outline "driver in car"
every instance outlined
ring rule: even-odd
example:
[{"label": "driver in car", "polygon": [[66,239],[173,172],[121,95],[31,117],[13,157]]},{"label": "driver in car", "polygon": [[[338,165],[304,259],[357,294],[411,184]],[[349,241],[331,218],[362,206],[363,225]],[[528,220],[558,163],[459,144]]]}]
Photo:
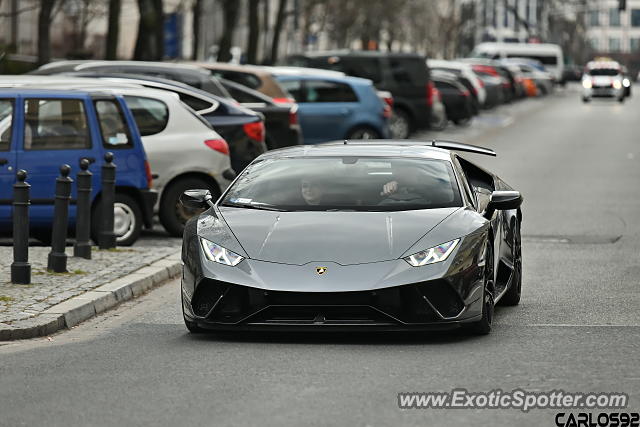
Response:
[{"label": "driver in car", "polygon": [[429,199],[426,193],[426,187],[425,182],[428,178],[424,170],[419,167],[411,165],[392,165],[393,175],[395,179],[385,184],[384,185],[380,194],[383,198],[381,204],[397,202],[408,202],[427,203]]}]

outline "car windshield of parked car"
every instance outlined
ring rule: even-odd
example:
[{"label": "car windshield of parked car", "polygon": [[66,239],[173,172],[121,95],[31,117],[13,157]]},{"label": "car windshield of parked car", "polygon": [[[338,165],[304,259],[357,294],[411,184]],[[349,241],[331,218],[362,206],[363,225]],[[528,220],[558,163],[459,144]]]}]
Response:
[{"label": "car windshield of parked car", "polygon": [[387,211],[428,209],[463,206],[456,179],[450,162],[443,160],[406,158],[358,157],[306,157],[302,158],[276,158],[259,161],[249,166],[229,190],[220,205],[254,209],[293,211],[329,211],[334,210]]}]

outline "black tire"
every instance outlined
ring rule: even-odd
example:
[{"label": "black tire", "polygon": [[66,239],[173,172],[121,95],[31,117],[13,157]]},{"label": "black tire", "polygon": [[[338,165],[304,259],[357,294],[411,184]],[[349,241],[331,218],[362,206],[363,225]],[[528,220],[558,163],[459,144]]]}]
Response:
[{"label": "black tire", "polygon": [[[128,194],[120,193],[116,193],[114,201],[114,232],[116,232],[116,241],[117,246],[131,246],[136,242],[140,235],[142,229],[143,219],[141,208],[135,199]],[[94,206],[92,212],[91,235],[94,242],[98,243],[99,227],[100,223],[101,199]],[[124,230],[124,232],[117,233],[117,229]]]},{"label": "black tire", "polygon": [[161,223],[168,233],[175,237],[182,237],[186,221],[193,216],[198,214],[205,210],[196,211],[188,209],[182,206],[179,201],[180,194],[189,189],[210,189],[214,201],[219,197],[219,190],[210,186],[205,180],[195,177],[187,177],[176,181],[170,184],[163,192],[159,208],[159,218]]},{"label": "black tire", "polygon": [[582,97],[583,104],[584,103],[588,103],[590,102],[590,98],[586,97]]},{"label": "black tire", "polygon": [[409,137],[412,129],[411,120],[410,116],[404,110],[400,109],[394,109],[391,117],[389,122],[391,134],[391,137],[395,139],[405,139]]},{"label": "black tire", "polygon": [[463,126],[469,124],[471,120],[471,117],[464,117],[460,118],[457,118],[452,120],[454,123],[455,124],[459,126]]},{"label": "black tire", "polygon": [[510,286],[499,302],[500,305],[509,306],[515,306],[519,304],[521,298],[522,278],[522,263],[521,240],[520,226],[516,219],[514,227],[512,242],[513,248],[513,271]]},{"label": "black tire", "polygon": [[618,102],[620,103],[624,103],[625,99],[625,96],[621,96],[623,97],[618,98]]},{"label": "black tire", "polygon": [[361,126],[362,127],[357,127],[351,130],[345,139],[352,140],[380,139],[381,135],[375,130],[369,127]]},{"label": "black tire", "polygon": [[493,248],[490,242],[488,243],[485,264],[483,297],[482,318],[478,321],[470,323],[464,324],[464,328],[470,333],[476,335],[485,335],[490,334],[494,312],[494,299],[493,295],[494,283],[494,271]]}]

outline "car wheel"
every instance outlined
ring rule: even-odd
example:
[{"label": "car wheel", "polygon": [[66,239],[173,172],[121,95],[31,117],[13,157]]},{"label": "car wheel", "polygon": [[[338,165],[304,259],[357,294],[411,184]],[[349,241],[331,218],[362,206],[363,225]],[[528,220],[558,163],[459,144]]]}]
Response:
[{"label": "car wheel", "polygon": [[494,284],[494,271],[493,250],[492,245],[488,242],[484,273],[484,284],[483,295],[482,318],[478,321],[470,323],[464,325],[468,332],[477,335],[486,335],[490,333],[491,329],[494,312],[494,298],[493,294]]},{"label": "car wheel", "polygon": [[[114,201],[114,233],[116,237],[116,244],[119,246],[131,246],[139,237],[142,229],[143,217],[140,207],[133,197],[123,193],[116,193]],[[101,200],[94,207],[92,214],[92,222],[91,226],[92,232],[92,239],[98,244],[99,228],[100,224]]]},{"label": "car wheel", "polygon": [[619,103],[624,103],[625,99],[625,97],[623,96],[621,97],[619,97],[618,100]]},{"label": "car wheel", "polygon": [[586,97],[583,97],[582,99],[583,103],[587,103],[590,102],[590,98]]},{"label": "car wheel", "polygon": [[161,223],[168,233],[175,237],[181,237],[183,234],[185,223],[192,217],[201,213],[207,209],[190,209],[183,206],[179,200],[181,194],[185,191],[191,189],[210,189],[214,201],[219,196],[219,192],[217,188],[213,188],[202,179],[198,178],[184,178],[172,183],[164,190],[159,208],[159,218]]},{"label": "car wheel", "polygon": [[346,139],[351,140],[357,140],[376,139],[380,139],[381,137],[379,133],[373,129],[366,127],[359,127],[349,132]]},{"label": "car wheel", "polygon": [[451,120],[455,123],[453,124],[455,124],[459,126],[463,126],[469,124],[471,119],[470,117],[465,117],[463,118],[459,118]]},{"label": "car wheel", "polygon": [[516,222],[514,226],[512,243],[513,251],[513,269],[511,282],[509,288],[500,301],[500,305],[513,306],[518,305],[521,297],[522,277],[522,263],[521,240],[520,225]]},{"label": "car wheel", "polygon": [[389,122],[391,134],[392,138],[400,139],[404,139],[408,138],[411,132],[411,122],[409,117],[407,113],[399,109],[394,109]]}]

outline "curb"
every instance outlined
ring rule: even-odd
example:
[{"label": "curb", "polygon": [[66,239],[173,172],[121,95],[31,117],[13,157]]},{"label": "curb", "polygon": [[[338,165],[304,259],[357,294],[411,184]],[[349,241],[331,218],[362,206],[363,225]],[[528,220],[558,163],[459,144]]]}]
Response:
[{"label": "curb", "polygon": [[101,313],[113,308],[123,302],[137,297],[170,279],[178,277],[181,271],[180,253],[178,253],[161,259],[134,272],[102,285],[92,290],[64,301],[49,308],[33,318],[18,321],[13,324],[0,326],[0,341],[6,341],[39,337],[49,335],[63,328],[70,328]]}]

